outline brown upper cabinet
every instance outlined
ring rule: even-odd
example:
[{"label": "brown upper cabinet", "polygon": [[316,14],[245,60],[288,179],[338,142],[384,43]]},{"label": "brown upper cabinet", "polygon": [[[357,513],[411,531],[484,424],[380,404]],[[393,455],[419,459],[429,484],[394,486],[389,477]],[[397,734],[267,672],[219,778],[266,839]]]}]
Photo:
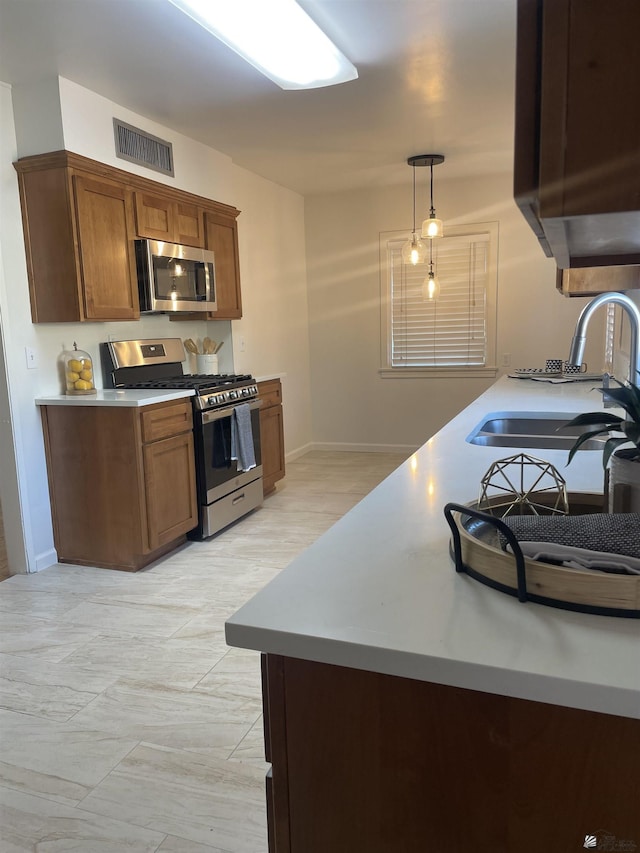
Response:
[{"label": "brown upper cabinet", "polygon": [[640,55],[637,44],[640,27],[640,1],[618,0],[609,4],[596,0],[518,0],[514,197],[548,256],[553,256],[559,268],[640,264]]},{"label": "brown upper cabinet", "polygon": [[45,155],[42,159],[30,158],[17,164],[33,322],[63,322],[89,320],[121,320],[139,318],[134,249],[134,221],[131,191],[122,183],[73,168],[56,155]]},{"label": "brown upper cabinet", "polygon": [[135,200],[137,235],[142,237],[201,248],[204,248],[203,210],[196,205],[172,200],[162,196],[144,192],[135,192]]},{"label": "brown upper cabinet", "polygon": [[[173,188],[66,151],[20,158],[14,165],[18,174],[33,322],[119,321],[140,318],[134,244],[138,236],[212,249],[216,252],[216,275],[219,310],[208,317],[215,319],[234,319],[241,316],[241,302],[236,219],[240,212],[236,208]],[[208,315],[180,315],[176,319]]]},{"label": "brown upper cabinet", "polygon": [[640,288],[640,265],[617,265],[604,267],[577,267],[557,270],[556,287],[565,296],[583,296],[596,295],[604,292],[621,291]]},{"label": "brown upper cabinet", "polygon": [[206,248],[214,251],[215,259],[217,311],[209,316],[214,319],[239,319],[242,315],[237,228],[236,219],[217,213],[205,213]]}]

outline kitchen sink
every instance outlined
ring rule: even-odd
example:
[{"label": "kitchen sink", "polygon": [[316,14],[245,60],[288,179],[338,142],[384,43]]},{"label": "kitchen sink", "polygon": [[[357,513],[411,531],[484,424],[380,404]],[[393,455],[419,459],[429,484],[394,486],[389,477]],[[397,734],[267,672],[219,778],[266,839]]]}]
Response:
[{"label": "kitchen sink", "polygon": [[[560,412],[541,412],[512,411],[488,413],[466,438],[467,443],[483,446],[514,447],[545,449],[570,449],[581,434],[598,428],[595,426],[575,426],[558,431],[561,425],[573,419],[576,413]],[[601,450],[608,436],[604,435],[589,439],[580,448],[585,450]]]}]

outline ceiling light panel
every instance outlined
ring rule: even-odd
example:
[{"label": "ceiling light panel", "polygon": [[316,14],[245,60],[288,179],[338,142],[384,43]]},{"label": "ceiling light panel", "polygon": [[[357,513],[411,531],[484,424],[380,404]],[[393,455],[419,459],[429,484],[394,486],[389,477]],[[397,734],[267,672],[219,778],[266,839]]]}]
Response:
[{"label": "ceiling light panel", "polygon": [[358,75],[357,70],[294,0],[198,0],[170,0],[170,2],[210,32],[283,89],[306,89],[324,87],[356,79]]}]

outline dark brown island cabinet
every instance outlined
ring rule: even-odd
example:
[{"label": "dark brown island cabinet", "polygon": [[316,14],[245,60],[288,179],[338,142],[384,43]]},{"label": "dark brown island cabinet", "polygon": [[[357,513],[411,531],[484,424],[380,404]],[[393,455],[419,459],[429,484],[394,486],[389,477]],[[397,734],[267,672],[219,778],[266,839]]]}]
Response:
[{"label": "dark brown island cabinet", "polygon": [[181,399],[141,407],[74,405],[41,406],[55,545],[59,561],[127,571],[136,571],[177,547],[198,524],[191,400]]},{"label": "dark brown island cabinet", "polygon": [[217,310],[213,313],[182,314],[172,319],[236,319],[242,316],[237,225],[239,209],[168,186],[66,151],[23,157],[14,164],[18,175],[33,323],[136,320],[140,317],[134,243],[137,238],[156,239],[210,249],[215,253],[216,269]]},{"label": "dark brown island cabinet", "polygon": [[263,692],[266,759],[271,765],[266,778],[269,853],[541,853],[576,853],[589,847],[589,836],[619,845],[599,849],[640,851],[640,721],[632,719],[271,654],[263,656]]},{"label": "dark brown island cabinet", "polygon": [[[629,281],[607,282],[600,288],[596,279],[586,286],[581,278],[582,293],[638,285],[640,258],[640,52],[637,47],[640,30],[640,3],[636,0],[615,0],[609,4],[594,0],[517,0],[517,58],[515,123],[514,197],[547,255],[555,258],[559,269],[621,265],[636,265]],[[571,279],[566,280],[563,292],[571,292]]]},{"label": "dark brown island cabinet", "polygon": [[276,483],[285,476],[284,426],[283,421],[282,388],[280,379],[270,379],[258,383],[258,393],[262,403],[260,410],[260,430],[263,472],[263,490],[265,497],[276,489]]}]

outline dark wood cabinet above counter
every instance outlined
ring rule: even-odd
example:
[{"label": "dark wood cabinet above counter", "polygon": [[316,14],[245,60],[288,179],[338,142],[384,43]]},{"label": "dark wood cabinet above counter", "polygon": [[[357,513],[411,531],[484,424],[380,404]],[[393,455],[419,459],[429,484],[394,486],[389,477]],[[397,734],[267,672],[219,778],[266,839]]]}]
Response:
[{"label": "dark wood cabinet above counter", "polygon": [[118,169],[67,151],[59,151],[22,158],[14,164],[18,175],[33,322],[121,321],[140,317],[134,249],[135,238],[142,237],[213,249],[216,254],[216,278],[218,293],[218,310],[213,314],[183,315],[206,319],[236,319],[242,316],[237,233],[238,209]]},{"label": "dark wood cabinet above counter", "polygon": [[640,52],[636,46],[640,25],[640,3],[636,0],[619,0],[609,5],[595,0],[518,0],[514,197],[547,255],[554,257],[560,269],[640,263]]}]

